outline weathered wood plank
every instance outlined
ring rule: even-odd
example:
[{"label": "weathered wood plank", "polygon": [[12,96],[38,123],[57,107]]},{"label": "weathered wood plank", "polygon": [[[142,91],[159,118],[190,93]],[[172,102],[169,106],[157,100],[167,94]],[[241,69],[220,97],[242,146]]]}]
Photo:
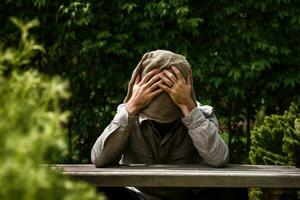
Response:
[{"label": "weathered wood plank", "polygon": [[53,168],[65,174],[78,179],[84,180],[98,186],[138,186],[161,187],[250,187],[273,188],[300,188],[300,169],[290,166],[248,165],[229,165],[223,168],[214,168],[205,166],[189,165],[178,166],[158,165],[150,165],[113,166],[106,168],[96,168],[92,165],[54,165]]},{"label": "weathered wood plank", "polygon": [[61,167],[67,169],[65,170],[84,171],[84,170],[91,171],[99,171],[99,169],[111,169],[109,170],[118,169],[143,169],[147,168],[156,169],[174,169],[181,170],[198,169],[205,170],[205,169],[209,170],[218,171],[222,170],[229,171],[240,171],[238,170],[245,171],[280,171],[284,172],[295,171],[299,171],[300,169],[296,168],[293,166],[285,166],[263,165],[227,165],[222,168],[214,168],[206,166],[190,165],[153,165],[135,164],[123,166],[112,166],[104,168],[97,168],[90,164],[68,164],[66,165],[53,165],[53,167],[57,168]]}]

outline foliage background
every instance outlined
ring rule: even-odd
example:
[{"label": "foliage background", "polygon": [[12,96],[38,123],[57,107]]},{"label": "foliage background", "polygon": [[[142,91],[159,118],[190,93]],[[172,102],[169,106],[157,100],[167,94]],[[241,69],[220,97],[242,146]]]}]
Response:
[{"label": "foliage background", "polygon": [[61,103],[63,107],[72,111],[72,116],[68,125],[68,155],[60,162],[79,163],[89,163],[90,149],[96,139],[114,115],[117,104],[121,103],[126,93],[127,83],[133,69],[145,52],[157,49],[167,49],[185,55],[191,64],[193,69],[196,95],[200,102],[213,105],[215,108],[222,127],[230,147],[232,163],[247,162],[247,156],[250,145],[250,130],[257,124],[264,114],[281,113],[294,101],[298,106],[300,101],[299,93],[300,76],[299,64],[300,42],[299,38],[300,22],[300,2],[290,0],[244,0],[240,1],[218,0],[199,1],[193,0],[133,0],[129,1],[121,0],[104,1],[100,0],[63,0],[59,1],[39,0],[3,0],[0,5],[0,47],[5,47],[17,44],[19,34],[7,19],[11,15],[27,21],[37,17],[40,21],[40,27],[33,32],[38,41],[45,47],[47,53],[36,55],[34,68],[41,72],[51,75],[59,75],[69,80],[72,96],[70,101]]},{"label": "foliage background", "polygon": [[12,22],[19,27],[21,40],[16,48],[12,47],[0,49],[0,131],[1,138],[0,143],[0,199],[4,200],[25,199],[23,200],[45,199],[64,199],[73,200],[77,199],[98,200],[105,199],[93,189],[85,183],[73,182],[67,178],[55,173],[46,166],[41,166],[41,164],[46,164],[56,160],[62,154],[66,151],[66,141],[64,137],[66,129],[62,126],[67,123],[68,111],[63,111],[60,107],[60,102],[69,97],[68,86],[68,82],[58,77],[52,77],[39,73],[36,69],[22,70],[24,66],[30,65],[35,66],[30,59],[40,52],[44,52],[43,48],[28,36],[28,30],[38,25],[38,21],[34,20],[25,24],[13,17]]}]

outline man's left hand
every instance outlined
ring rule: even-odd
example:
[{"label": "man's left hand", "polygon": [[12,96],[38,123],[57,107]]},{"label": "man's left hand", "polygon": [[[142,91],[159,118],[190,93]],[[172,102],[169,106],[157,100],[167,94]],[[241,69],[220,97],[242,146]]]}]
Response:
[{"label": "man's left hand", "polygon": [[169,70],[165,70],[159,74],[160,77],[164,84],[162,83],[159,84],[159,87],[169,94],[174,103],[180,108],[186,118],[189,114],[196,106],[196,102],[193,100],[192,95],[192,90],[191,79],[190,75],[185,79],[182,75],[181,73],[176,67],[172,66],[171,68],[174,73],[174,74],[170,71]]}]

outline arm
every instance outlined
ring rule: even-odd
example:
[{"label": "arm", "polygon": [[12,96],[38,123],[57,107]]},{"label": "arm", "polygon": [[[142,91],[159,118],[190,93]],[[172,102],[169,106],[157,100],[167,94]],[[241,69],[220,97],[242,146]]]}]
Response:
[{"label": "arm", "polygon": [[97,140],[92,149],[91,154],[91,159],[94,164],[98,167],[105,166],[111,164],[117,160],[127,146],[128,141],[130,132],[134,131],[134,125],[137,119],[137,115],[143,107],[147,106],[151,101],[155,97],[163,91],[157,86],[160,82],[158,74],[155,76],[156,70],[151,70],[141,81],[140,75],[137,76],[133,87],[132,96],[126,104],[121,104],[118,108],[117,113],[113,120]]},{"label": "arm", "polygon": [[91,151],[91,159],[93,164],[97,167],[102,167],[113,163],[119,160],[119,158],[122,153],[127,146],[129,134],[134,128],[134,124],[136,117],[129,116],[125,106],[125,104],[121,104],[118,108],[117,113],[112,121],[98,138],[95,143]]},{"label": "arm", "polygon": [[228,148],[220,136],[219,131],[218,122],[215,116],[211,107],[197,105],[191,94],[192,92],[191,77],[184,78],[180,72],[176,67],[171,67],[171,68],[175,75],[173,75],[170,71],[166,70],[160,74],[161,79],[165,84],[158,85],[165,91],[169,94],[173,101],[181,110],[184,116],[183,122],[188,129],[189,134],[192,140],[195,147],[205,163],[212,166],[217,167],[224,165],[228,160]]},{"label": "arm", "polygon": [[[192,140],[195,147],[205,163],[209,165],[214,167],[218,167],[222,166],[226,164],[229,158],[229,152],[227,146],[220,136],[219,131],[218,122],[213,112],[212,107],[204,106],[198,106],[192,110],[188,116],[183,119],[183,122],[188,129],[189,134]],[[206,110],[202,108],[207,108]]]}]

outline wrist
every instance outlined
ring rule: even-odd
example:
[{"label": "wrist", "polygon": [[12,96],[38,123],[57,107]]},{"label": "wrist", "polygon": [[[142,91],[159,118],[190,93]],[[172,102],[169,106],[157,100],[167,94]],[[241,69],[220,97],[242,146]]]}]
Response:
[{"label": "wrist", "polygon": [[138,106],[133,103],[134,102],[129,101],[125,104],[127,105],[125,106],[127,111],[130,116],[134,116],[138,114],[140,109],[139,110]]},{"label": "wrist", "polygon": [[180,107],[181,110],[185,118],[186,117],[187,117],[194,108],[198,106],[197,105],[196,102],[191,99],[191,101],[190,101],[185,104],[181,106]]}]

